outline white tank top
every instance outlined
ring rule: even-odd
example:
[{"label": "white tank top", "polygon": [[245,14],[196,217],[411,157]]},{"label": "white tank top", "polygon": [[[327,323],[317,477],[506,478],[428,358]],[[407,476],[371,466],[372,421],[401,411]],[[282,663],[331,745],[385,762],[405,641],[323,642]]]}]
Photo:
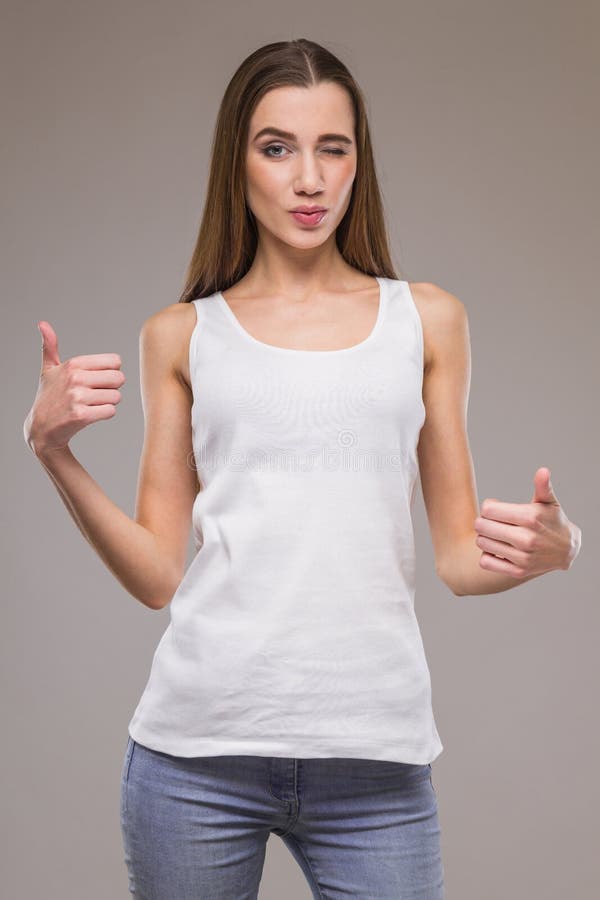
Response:
[{"label": "white tank top", "polygon": [[304,350],[276,347],[258,340],[243,327],[220,292],[193,301],[197,317],[189,348],[192,407],[193,460],[202,488],[195,500],[192,513],[195,555],[170,603],[170,622],[155,651],[147,684],[128,727],[131,738],[152,749],[183,757],[233,754],[288,757],[355,757],[421,764],[432,762],[443,750],[432,713],[430,676],[414,608],[415,552],[411,512],[418,467],[415,449],[425,416],[422,392],[424,342],[420,317],[406,281],[379,277],[380,301],[376,324],[366,340],[340,350]]}]

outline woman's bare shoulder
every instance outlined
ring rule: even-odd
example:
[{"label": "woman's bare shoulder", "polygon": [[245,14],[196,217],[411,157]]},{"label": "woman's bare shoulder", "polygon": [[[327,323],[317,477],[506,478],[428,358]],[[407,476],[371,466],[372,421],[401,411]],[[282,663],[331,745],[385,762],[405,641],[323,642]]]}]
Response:
[{"label": "woman's bare shoulder", "polygon": [[408,282],[410,290],[422,322],[424,339],[425,359],[424,365],[426,369],[430,368],[435,356],[437,346],[457,329],[463,329],[468,326],[466,309],[464,304],[456,295],[433,283],[427,282]]},{"label": "woman's bare shoulder", "polygon": [[171,367],[186,386],[190,388],[189,355],[189,346],[192,333],[196,324],[196,311],[192,302],[175,302],[151,314],[143,323],[139,339],[147,346],[151,347],[153,353],[160,354],[163,365]]}]

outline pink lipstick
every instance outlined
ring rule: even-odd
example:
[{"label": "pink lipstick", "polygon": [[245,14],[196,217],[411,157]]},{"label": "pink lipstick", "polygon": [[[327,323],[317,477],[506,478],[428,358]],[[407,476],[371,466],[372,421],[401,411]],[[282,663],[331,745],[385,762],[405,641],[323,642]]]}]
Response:
[{"label": "pink lipstick", "polygon": [[318,225],[322,221],[328,211],[324,209],[318,209],[313,212],[308,212],[297,210],[290,211],[298,223],[305,225],[314,226]]}]

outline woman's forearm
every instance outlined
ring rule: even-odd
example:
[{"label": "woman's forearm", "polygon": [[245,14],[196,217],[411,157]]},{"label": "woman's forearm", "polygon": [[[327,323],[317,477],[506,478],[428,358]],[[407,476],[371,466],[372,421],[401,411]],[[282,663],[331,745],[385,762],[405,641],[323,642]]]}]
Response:
[{"label": "woman's forearm", "polygon": [[35,455],[49,475],[71,517],[83,535],[124,588],[133,596],[151,609],[160,609],[169,602],[181,578],[181,574],[160,546],[155,535],[121,510],[104,492],[98,484],[74,456],[70,447],[59,450],[39,451]]},{"label": "woman's forearm", "polygon": [[453,547],[451,557],[439,571],[440,577],[453,593],[457,596],[486,595],[501,592],[517,586],[539,576],[531,575],[517,578],[507,574],[482,568],[479,563],[482,555],[482,549],[476,544],[477,534],[474,530],[472,536],[456,542]]}]

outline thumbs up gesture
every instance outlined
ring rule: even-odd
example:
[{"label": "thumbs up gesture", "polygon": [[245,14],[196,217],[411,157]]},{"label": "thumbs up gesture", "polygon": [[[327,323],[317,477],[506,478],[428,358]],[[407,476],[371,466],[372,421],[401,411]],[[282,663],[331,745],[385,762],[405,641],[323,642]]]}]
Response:
[{"label": "thumbs up gesture", "polygon": [[37,394],[23,426],[25,441],[36,455],[46,451],[65,449],[74,435],[92,422],[113,417],[121,397],[120,388],[126,380],[121,370],[121,357],[115,353],[84,355],[72,357],[61,363],[58,351],[58,341],[56,333],[48,322],[40,321],[37,326],[42,336],[42,359]]},{"label": "thumbs up gesture", "polygon": [[528,503],[519,504],[501,501],[494,498],[484,500],[474,526],[477,533],[476,544],[483,551],[480,560],[480,566],[485,569],[509,574],[517,578],[538,575],[557,569],[568,570],[579,552],[581,544],[581,529],[567,518],[554,492],[550,479],[550,469],[543,467],[537,470],[534,476],[534,490],[532,500]]}]

